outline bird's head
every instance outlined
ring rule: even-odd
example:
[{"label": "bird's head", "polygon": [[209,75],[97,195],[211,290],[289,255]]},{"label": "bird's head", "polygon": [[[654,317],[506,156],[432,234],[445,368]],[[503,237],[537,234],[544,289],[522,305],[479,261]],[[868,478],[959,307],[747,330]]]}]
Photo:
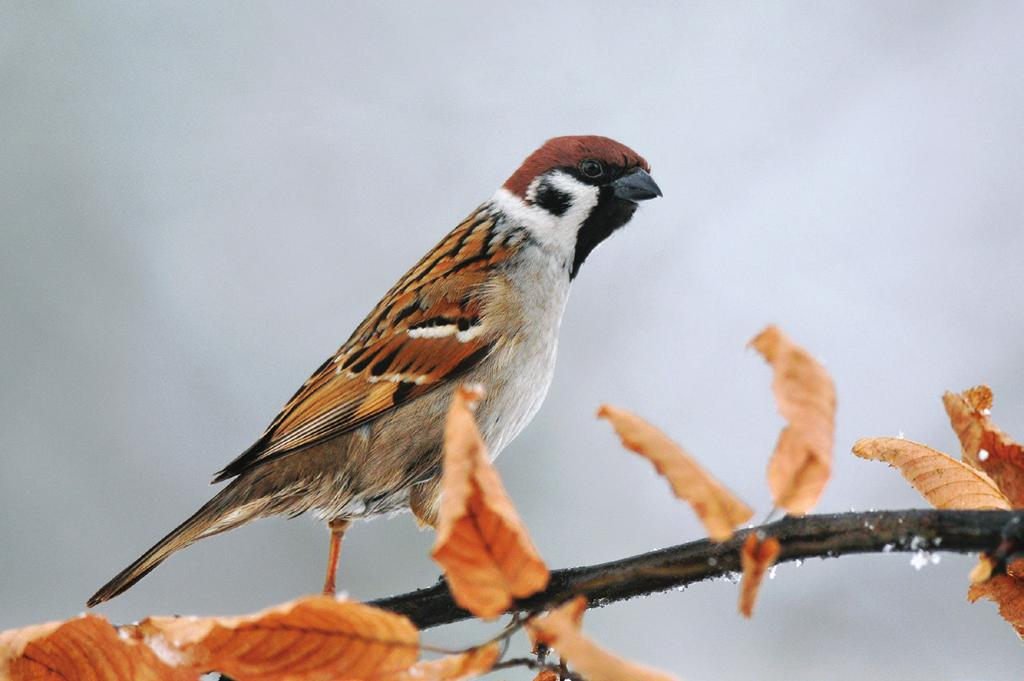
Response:
[{"label": "bird's head", "polygon": [[538,242],[565,255],[571,278],[575,277],[581,264],[597,245],[630,220],[640,201],[662,196],[661,191],[650,175],[648,162],[633,150],[609,138],[598,136],[564,136],[551,139],[529,156],[498,192],[495,200],[509,217],[525,226]]}]

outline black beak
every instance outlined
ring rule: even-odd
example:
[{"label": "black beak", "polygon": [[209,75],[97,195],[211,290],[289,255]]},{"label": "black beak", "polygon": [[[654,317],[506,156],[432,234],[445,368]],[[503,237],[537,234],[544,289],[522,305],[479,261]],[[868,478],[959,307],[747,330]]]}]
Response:
[{"label": "black beak", "polygon": [[651,176],[644,170],[639,168],[613,181],[610,185],[613,191],[613,195],[618,198],[635,202],[663,196],[662,192]]}]

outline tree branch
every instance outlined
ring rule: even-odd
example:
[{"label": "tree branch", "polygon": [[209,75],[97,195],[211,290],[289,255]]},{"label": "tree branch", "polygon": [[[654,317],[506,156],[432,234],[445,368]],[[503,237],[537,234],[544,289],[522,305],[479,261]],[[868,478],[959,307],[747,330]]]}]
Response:
[{"label": "tree branch", "polygon": [[[706,539],[663,549],[607,563],[552,571],[547,590],[513,604],[513,611],[536,610],[578,594],[586,595],[592,607],[600,607],[610,603],[715,578],[740,570],[739,549],[749,532],[759,532],[779,538],[782,548],[778,563],[815,557],[835,557],[853,553],[932,551],[967,553],[995,550],[1001,544],[1003,531],[1011,522],[1020,525],[1024,512],[905,510],[788,517],[773,523],[737,532],[731,540],[718,544]],[[376,600],[368,603],[407,616],[421,629],[459,621],[473,616],[455,604],[445,582],[441,579],[435,586]]]}]

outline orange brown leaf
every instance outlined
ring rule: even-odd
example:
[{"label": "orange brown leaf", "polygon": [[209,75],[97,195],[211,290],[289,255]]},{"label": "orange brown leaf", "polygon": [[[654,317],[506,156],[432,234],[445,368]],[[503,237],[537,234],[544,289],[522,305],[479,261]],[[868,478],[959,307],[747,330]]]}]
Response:
[{"label": "orange brown leaf", "polygon": [[781,545],[777,538],[771,537],[761,540],[756,532],[751,532],[746,539],[741,549],[740,556],[743,575],[740,588],[739,611],[744,617],[751,618],[757,595],[764,576],[767,571],[776,561],[781,551]]},{"label": "orange brown leaf", "polygon": [[653,463],[657,471],[668,480],[676,497],[690,503],[700,519],[712,540],[721,542],[730,538],[735,528],[748,520],[753,515],[753,511],[700,466],[692,457],[662,432],[639,417],[627,411],[608,405],[602,405],[597,413],[599,417],[607,419],[613,426],[625,447],[643,456]]},{"label": "orange brown leaf", "polygon": [[981,598],[989,598],[997,604],[1001,616],[1014,627],[1020,637],[1024,639],[1024,580],[1005,574],[994,576],[982,583],[972,584],[968,592],[968,598],[972,603]]},{"label": "orange brown leaf", "polygon": [[862,458],[883,461],[898,469],[907,481],[924,496],[927,501],[938,509],[985,509],[1010,510],[1010,503],[991,479],[982,472],[925,445],[908,440],[895,438],[866,438],[857,441],[853,447],[853,453]]},{"label": "orange brown leaf", "polygon": [[958,395],[950,392],[944,393],[943,402],[952,426],[960,441],[963,460],[982,471],[992,478],[1015,508],[1024,508],[1024,448],[1013,440],[992,422],[988,415],[992,405],[992,391],[986,386],[978,386]]},{"label": "orange brown leaf", "polygon": [[775,504],[793,515],[803,515],[810,511],[817,502],[831,475],[836,397],[833,381],[823,367],[805,350],[791,341],[776,326],[769,326],[751,341],[750,345],[762,355],[773,369],[772,387],[780,413],[789,423],[781,432],[768,468],[768,480]]},{"label": "orange brown leaf", "polygon": [[475,423],[471,407],[482,397],[482,391],[460,388],[454,393],[445,428],[444,459],[442,482],[442,494],[437,533],[432,556],[442,567],[456,603],[485,619],[497,617],[507,609],[515,598],[523,598],[546,588],[550,573],[534,546],[487,455],[486,448]]},{"label": "orange brown leaf", "polygon": [[97,681],[183,681],[197,678],[198,674],[174,669],[166,664],[147,646],[129,636],[119,636],[118,631],[101,616],[87,615],[75,619],[33,626],[0,633],[0,679],[12,681],[63,681],[70,679],[91,679]]},{"label": "orange brown leaf", "polygon": [[675,677],[665,673],[624,660],[602,649],[580,632],[578,613],[585,605],[584,597],[580,596],[527,625],[536,640],[549,640],[560,656],[589,681],[673,681]]},{"label": "orange brown leaf", "polygon": [[380,681],[460,681],[477,677],[490,671],[499,657],[501,652],[497,643],[491,643],[465,653],[452,655],[435,660],[419,662],[408,669],[393,675],[382,677]]},{"label": "orange brown leaf", "polygon": [[[569,620],[576,629],[581,629],[583,616],[587,608],[587,599],[582,596],[578,596],[560,605],[551,612],[558,611],[560,617]],[[532,643],[532,649],[535,655],[541,646],[553,647],[555,639],[546,629],[529,626],[527,631]]]},{"label": "orange brown leaf", "polygon": [[965,390],[961,395],[967,402],[972,409],[980,411],[988,411],[993,407],[994,401],[994,396],[990,387],[982,384]]},{"label": "orange brown leaf", "polygon": [[325,596],[316,596],[296,600],[250,616],[210,618],[149,618],[137,626],[148,645],[166,661],[178,667],[200,672],[217,670],[241,681],[265,681],[286,678],[290,681],[308,681],[334,679],[379,679],[407,669],[418,660],[419,632],[407,618],[366,605]]},{"label": "orange brown leaf", "polygon": [[969,574],[969,581],[973,584],[979,584],[985,582],[992,576],[994,571],[997,566],[997,561],[987,554],[983,553],[979,555],[978,562]]}]

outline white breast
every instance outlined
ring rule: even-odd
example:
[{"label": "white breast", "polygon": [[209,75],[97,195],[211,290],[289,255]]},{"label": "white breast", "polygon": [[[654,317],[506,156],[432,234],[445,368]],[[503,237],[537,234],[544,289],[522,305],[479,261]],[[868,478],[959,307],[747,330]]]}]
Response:
[{"label": "white breast", "polygon": [[564,258],[556,256],[538,245],[525,245],[509,264],[507,280],[512,288],[507,293],[515,297],[515,307],[521,311],[519,319],[507,335],[508,339],[487,361],[477,379],[484,383],[490,397],[482,406],[477,415],[480,428],[493,458],[530,422],[541,406],[551,382],[554,372],[559,330],[568,294],[570,281]]},{"label": "white breast", "polygon": [[553,377],[559,330],[570,284],[569,275],[579,229],[597,203],[598,189],[578,181],[562,171],[552,171],[543,177],[569,198],[570,204],[562,214],[554,215],[534,203],[531,198],[541,177],[530,184],[525,199],[502,188],[491,199],[490,206],[499,223],[499,229],[508,231],[520,248],[504,267],[507,290],[501,294],[513,299],[514,314],[506,312],[503,316],[518,318],[501,335],[506,340],[471,377],[485,385],[489,395],[477,413],[478,423],[492,456],[496,456],[529,422],[540,408]]}]

